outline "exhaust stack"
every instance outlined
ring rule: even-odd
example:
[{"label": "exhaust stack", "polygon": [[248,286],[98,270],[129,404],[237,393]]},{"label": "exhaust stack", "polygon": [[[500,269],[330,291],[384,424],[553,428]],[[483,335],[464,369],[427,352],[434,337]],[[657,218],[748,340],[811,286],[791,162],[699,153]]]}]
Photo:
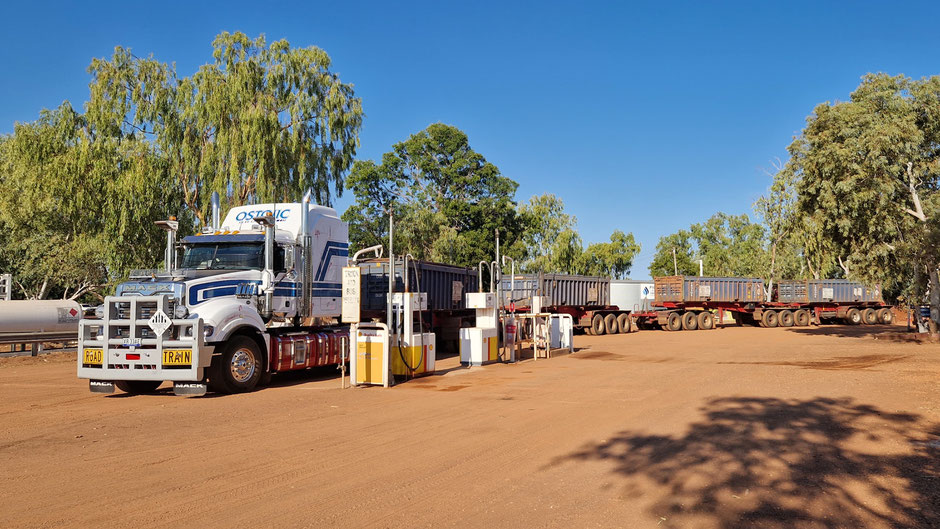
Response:
[{"label": "exhaust stack", "polygon": [[304,318],[310,317],[311,311],[312,281],[312,239],[309,232],[309,217],[312,189],[308,189],[304,194],[302,200],[301,235],[302,263],[302,293],[300,307],[300,316]]},{"label": "exhaust stack", "polygon": [[218,231],[220,228],[220,198],[218,192],[213,192],[211,198],[212,227],[213,231]]}]

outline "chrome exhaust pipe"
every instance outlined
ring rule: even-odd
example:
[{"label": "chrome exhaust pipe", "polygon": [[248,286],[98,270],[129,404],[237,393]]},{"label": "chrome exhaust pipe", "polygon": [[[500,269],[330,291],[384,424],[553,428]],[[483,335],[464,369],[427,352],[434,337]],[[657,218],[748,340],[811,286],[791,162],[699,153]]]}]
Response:
[{"label": "chrome exhaust pipe", "polygon": [[300,316],[305,318],[310,317],[311,313],[312,295],[312,239],[309,233],[309,218],[312,189],[310,187],[304,194],[302,200],[301,235],[302,265],[301,272],[302,282],[300,310]]},{"label": "chrome exhaust pipe", "polygon": [[212,229],[217,232],[220,228],[220,198],[218,192],[213,192],[211,196]]}]

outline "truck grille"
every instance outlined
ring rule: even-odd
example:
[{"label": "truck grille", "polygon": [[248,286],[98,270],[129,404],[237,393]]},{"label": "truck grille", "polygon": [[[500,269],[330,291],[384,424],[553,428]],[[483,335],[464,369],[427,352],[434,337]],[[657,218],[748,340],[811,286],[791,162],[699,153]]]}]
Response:
[{"label": "truck grille", "polygon": [[[136,302],[136,314],[134,319],[148,320],[158,311],[158,303],[154,301],[141,301]],[[131,319],[131,308],[132,306],[130,301],[121,301],[113,304],[113,308],[111,314],[111,319],[126,320]],[[178,300],[174,298],[169,300],[167,311],[167,315],[172,317]]]}]

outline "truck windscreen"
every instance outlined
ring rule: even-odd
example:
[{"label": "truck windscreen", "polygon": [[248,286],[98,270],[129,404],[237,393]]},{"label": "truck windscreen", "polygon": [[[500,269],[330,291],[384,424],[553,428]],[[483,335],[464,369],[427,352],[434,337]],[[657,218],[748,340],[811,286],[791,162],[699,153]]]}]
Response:
[{"label": "truck windscreen", "polygon": [[263,244],[205,244],[203,245],[190,245],[185,247],[183,258],[182,268],[187,269],[216,270],[259,270],[264,268],[264,249]]}]

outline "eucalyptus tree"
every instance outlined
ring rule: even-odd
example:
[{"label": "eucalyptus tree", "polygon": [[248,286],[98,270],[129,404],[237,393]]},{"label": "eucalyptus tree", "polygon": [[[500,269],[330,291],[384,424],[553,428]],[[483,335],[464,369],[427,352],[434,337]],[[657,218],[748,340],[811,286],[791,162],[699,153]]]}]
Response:
[{"label": "eucalyptus tree", "polygon": [[343,193],[343,176],[355,156],[362,119],[361,102],[330,68],[330,57],[318,47],[293,48],[284,40],[268,44],[262,36],[253,40],[240,33],[221,33],[213,42],[212,60],[189,77],[178,77],[175,67],[118,46],[110,59],[94,59],[88,70],[91,75],[89,99],[81,113],[66,102],[56,109],[43,111],[36,122],[16,124],[14,132],[0,140],[0,267],[12,273],[25,297],[76,296],[105,287],[123,277],[131,267],[150,267],[160,262],[162,234],[153,228],[153,221],[173,214],[180,217],[184,231],[205,223],[210,207],[208,197],[217,190],[229,204],[240,205],[248,201],[286,201],[299,199],[304,189],[313,188],[316,200],[329,205],[333,195]]},{"label": "eucalyptus tree", "polygon": [[616,230],[611,234],[609,242],[593,243],[588,245],[580,259],[580,273],[588,275],[606,276],[616,279],[624,279],[629,275],[636,255],[640,252],[641,246],[636,242],[632,233],[625,233],[620,230]]},{"label": "eucalyptus tree", "polygon": [[525,250],[525,260],[520,264],[520,268],[527,272],[553,271],[553,253],[556,243],[563,232],[574,229],[577,222],[576,217],[565,213],[563,200],[551,193],[544,193],[532,197],[518,208],[520,218],[526,227],[523,235]]},{"label": "eucalyptus tree", "polygon": [[766,259],[766,239],[764,229],[760,224],[751,222],[747,215],[731,215],[719,212],[703,222],[691,225],[688,230],[680,230],[675,233],[661,237],[657,245],[657,251],[650,265],[650,272],[653,276],[672,275],[676,273],[683,275],[697,275],[701,267],[697,261],[701,259],[705,275],[714,276],[761,276]]},{"label": "eucalyptus tree", "polygon": [[669,276],[676,274],[683,275],[694,275],[698,273],[699,269],[698,265],[693,261],[694,253],[692,234],[687,230],[681,229],[674,233],[660,237],[656,247],[656,251],[649,266],[649,272],[652,277]]},{"label": "eucalyptus tree", "polygon": [[174,67],[150,57],[139,58],[128,49],[118,46],[110,60],[95,59],[88,69],[93,77],[87,111],[89,122],[123,135],[141,136],[151,140],[165,159],[167,175],[177,181],[186,208],[203,225],[210,209],[208,197],[216,190],[228,204],[240,205],[250,201],[295,201],[309,187],[320,204],[330,205],[334,193],[342,195],[344,173],[350,168],[356,152],[363,115],[360,99],[354,96],[353,85],[342,82],[330,69],[331,61],[326,52],[316,47],[294,48],[284,39],[268,44],[262,35],[253,40],[241,33],[220,33],[213,42],[213,60],[188,77],[178,77]]},{"label": "eucalyptus tree", "polygon": [[0,230],[6,239],[0,246],[0,266],[11,272],[22,295],[29,298],[64,297],[75,298],[113,282],[130,267],[151,265],[159,261],[162,234],[153,229],[153,222],[168,215],[179,207],[177,188],[164,178],[165,163],[150,143],[133,136],[121,136],[94,126],[65,102],[57,109],[43,112],[36,122],[16,125],[13,133],[4,139],[0,151]]},{"label": "eucalyptus tree", "polygon": [[383,155],[381,165],[371,161],[356,161],[345,183],[357,200],[342,216],[349,223],[351,244],[358,248],[388,242],[388,212],[394,212],[397,218],[394,243],[397,253],[410,253],[415,257],[465,266],[476,266],[479,261],[491,262],[495,254],[495,233],[499,230],[504,250],[518,248],[524,227],[517,211],[514,196],[518,184],[500,173],[499,169],[471,147],[467,135],[455,127],[437,123],[394,145],[391,151]]},{"label": "eucalyptus tree", "polygon": [[940,175],[940,77],[912,80],[904,76],[868,74],[846,102],[817,105],[802,132],[790,146],[789,170],[795,175],[799,211],[818,227],[821,242],[831,250],[847,276],[868,281],[878,281],[917,293],[925,291],[929,278],[933,331],[940,320],[940,280],[937,270],[940,265],[940,197],[937,193]]}]

